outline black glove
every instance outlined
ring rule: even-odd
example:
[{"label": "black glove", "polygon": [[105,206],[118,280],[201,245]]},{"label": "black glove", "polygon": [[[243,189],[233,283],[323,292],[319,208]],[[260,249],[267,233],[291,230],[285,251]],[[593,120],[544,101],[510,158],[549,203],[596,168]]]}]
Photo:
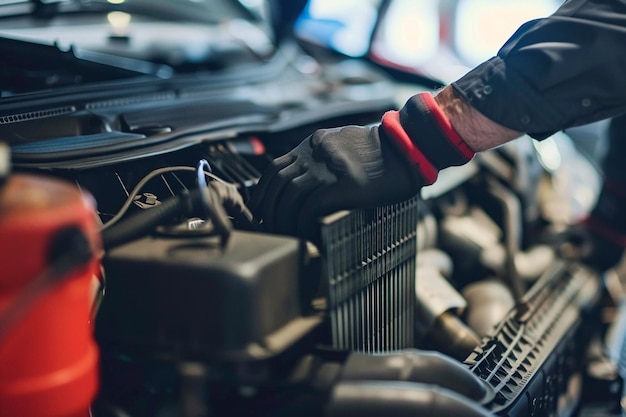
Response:
[{"label": "black glove", "polygon": [[252,210],[261,216],[266,230],[289,234],[308,235],[320,216],[342,209],[379,205],[400,201],[415,195],[424,183],[408,159],[397,150],[378,126],[372,127],[346,126],[341,128],[316,131],[289,153],[275,160],[262,177],[254,193],[250,206]]},{"label": "black glove", "polygon": [[398,202],[414,196],[422,186],[433,183],[439,170],[448,166],[464,164],[472,157],[473,153],[452,128],[430,94],[424,93],[411,98],[400,111],[393,111],[385,114],[381,124],[371,127],[348,126],[334,129],[318,130],[290,152],[274,161],[262,176],[248,205],[257,216],[263,219],[265,230],[280,233],[310,237],[314,231],[318,218],[338,210],[377,206]]}]

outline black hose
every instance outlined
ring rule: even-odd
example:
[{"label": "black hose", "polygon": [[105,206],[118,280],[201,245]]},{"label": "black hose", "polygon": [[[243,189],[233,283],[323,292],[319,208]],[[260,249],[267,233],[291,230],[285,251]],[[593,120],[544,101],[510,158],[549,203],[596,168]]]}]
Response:
[{"label": "black hose", "polygon": [[376,355],[352,353],[347,360],[340,377],[341,381],[362,381],[371,380],[406,381],[440,386],[460,394],[477,402],[485,402],[490,400],[493,393],[481,379],[476,376],[460,363],[440,353],[414,350],[405,350],[400,352]]},{"label": "black hose", "polygon": [[420,416],[437,417],[494,417],[491,413],[471,400],[453,392],[436,386],[404,382],[378,381],[371,381],[367,382],[341,382],[333,388],[325,417],[416,417]]},{"label": "black hose", "polygon": [[193,207],[197,207],[201,199],[199,191],[195,190],[187,194],[174,197],[165,201],[161,204],[147,210],[139,212],[130,216],[125,220],[107,229],[102,232],[102,240],[104,249],[108,250],[145,235],[153,230],[157,226],[173,218],[178,215],[187,213],[191,211]]},{"label": "black hose", "polygon": [[152,230],[178,216],[189,215],[195,210],[205,210],[213,222],[215,232],[220,235],[224,246],[232,229],[230,222],[226,214],[231,215],[240,225],[249,230],[258,230],[258,224],[245,204],[235,185],[213,181],[207,185],[183,195],[171,198],[158,205],[130,216],[125,220],[102,231],[103,248],[108,250],[150,233]]},{"label": "black hose", "polygon": [[[150,233],[158,226],[171,220],[180,215],[190,215],[196,210],[201,210],[212,220],[213,232],[220,236],[222,249],[227,245],[233,226],[228,216],[229,214],[244,227],[249,230],[259,230],[258,223],[247,207],[235,185],[219,181],[206,182],[206,176],[211,175],[211,165],[204,159],[199,161],[196,169],[198,189],[182,195],[174,197],[150,209],[128,217],[123,223],[116,223],[132,200],[128,200],[117,215],[102,227],[102,237],[104,250],[108,250]],[[150,179],[152,175],[156,175],[162,169],[151,172],[142,182]],[[189,167],[177,167],[176,169],[194,169]]]}]

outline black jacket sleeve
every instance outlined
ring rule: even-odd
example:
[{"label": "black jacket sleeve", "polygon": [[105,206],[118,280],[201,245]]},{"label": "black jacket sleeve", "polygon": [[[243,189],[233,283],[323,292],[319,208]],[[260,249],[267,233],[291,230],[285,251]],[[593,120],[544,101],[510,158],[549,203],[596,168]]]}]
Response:
[{"label": "black jacket sleeve", "polygon": [[603,119],[626,112],[626,0],[568,0],[551,16],[526,23],[508,40],[495,57],[477,67],[453,84],[454,88],[479,111],[492,120],[506,127],[529,134],[538,139],[542,139],[562,129]]}]

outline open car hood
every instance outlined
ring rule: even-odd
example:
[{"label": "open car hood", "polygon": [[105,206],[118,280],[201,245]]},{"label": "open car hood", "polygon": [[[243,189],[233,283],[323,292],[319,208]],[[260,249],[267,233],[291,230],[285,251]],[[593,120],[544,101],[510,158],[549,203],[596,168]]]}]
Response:
[{"label": "open car hood", "polygon": [[145,157],[191,146],[198,143],[250,133],[282,130],[344,115],[383,110],[393,106],[393,89],[386,79],[362,63],[346,62],[322,66],[293,45],[275,43],[264,1],[256,6],[245,6],[240,1],[156,1],[128,0],[117,4],[101,1],[67,1],[45,2],[36,7],[33,2],[13,2],[11,11],[0,3],[0,52],[9,58],[0,65],[0,134],[11,146],[15,165],[30,167],[76,168],[101,165]]}]

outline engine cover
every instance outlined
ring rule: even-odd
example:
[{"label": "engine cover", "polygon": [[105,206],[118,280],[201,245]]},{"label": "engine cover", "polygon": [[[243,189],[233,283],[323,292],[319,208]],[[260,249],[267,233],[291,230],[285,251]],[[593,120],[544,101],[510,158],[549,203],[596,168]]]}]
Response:
[{"label": "engine cover", "polygon": [[107,273],[106,297],[97,318],[96,332],[99,343],[122,351],[145,352],[154,355],[175,355],[181,358],[199,358],[209,361],[255,361],[270,358],[282,352],[313,329],[319,323],[319,317],[303,317],[299,281],[304,255],[302,243],[292,238],[234,231],[224,249],[220,247],[218,240],[212,237],[191,237],[177,238],[156,236],[140,239],[112,250],[105,258],[104,263]]}]

